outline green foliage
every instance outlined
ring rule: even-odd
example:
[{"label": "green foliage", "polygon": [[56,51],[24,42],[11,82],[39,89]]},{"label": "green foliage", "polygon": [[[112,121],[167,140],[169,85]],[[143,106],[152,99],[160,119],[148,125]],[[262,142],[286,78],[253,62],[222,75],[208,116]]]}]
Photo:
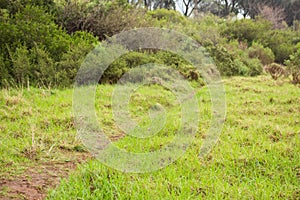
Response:
[{"label": "green foliage", "polygon": [[239,49],[238,44],[238,42],[234,43],[234,42],[224,46],[218,45],[209,47],[208,49],[214,59],[217,66],[221,74],[227,76],[233,76],[237,75],[248,76],[254,76],[259,75],[262,71],[262,65],[258,59],[256,58],[249,58],[246,52],[241,49]]},{"label": "green foliage", "polygon": [[50,11],[54,9],[55,5],[54,0],[1,0],[0,3],[0,8],[3,9],[7,9],[10,14],[14,14],[18,12],[23,10],[26,6],[37,6],[42,7],[48,11]]},{"label": "green foliage", "polygon": [[111,83],[115,83],[120,79],[122,75],[129,71],[132,68],[151,63],[157,63],[157,60],[152,56],[146,53],[138,52],[133,51],[120,57],[113,62],[104,73],[101,80],[99,80],[103,83],[107,82]]},{"label": "green foliage", "polygon": [[[17,1],[4,1],[0,2],[1,9],[0,14],[0,50],[2,63],[0,69],[1,74],[0,86],[12,82],[23,85],[28,83],[41,86],[70,86],[74,80],[84,58],[97,42],[122,31],[138,27],[153,26],[172,29],[187,35],[206,48],[215,62],[222,75],[231,76],[239,75],[246,76],[253,76],[261,74],[263,65],[267,65],[273,62],[282,63],[296,53],[295,43],[300,42],[299,31],[289,29],[273,30],[270,22],[261,18],[237,20],[225,20],[214,15],[210,14],[203,16],[198,16],[192,19],[184,17],[178,12],[173,10],[159,9],[147,12],[143,9],[129,4],[125,0],[113,1],[101,1],[97,0],[89,1],[59,1],[55,5],[52,0],[46,1]],[[167,52],[160,51],[154,52],[140,51],[127,54],[113,62],[103,75],[101,82],[106,83],[115,83],[125,73],[133,67],[153,62],[173,67],[182,73],[186,78],[193,79],[198,76],[194,68],[180,57]],[[93,35],[99,36],[96,39]]]},{"label": "green foliage", "polygon": [[[68,59],[66,59],[68,54],[74,54],[74,51],[77,51],[77,55],[67,64],[73,69],[77,71],[80,65],[79,63],[92,48],[97,41],[92,35],[85,32],[78,32],[73,35],[69,35],[54,22],[55,17],[48,13],[43,8],[27,5],[21,10],[11,16],[0,18],[0,32],[1,36],[0,41],[0,48],[5,64],[1,67],[1,71],[7,79],[0,79],[0,85],[4,85],[4,82],[10,82],[14,79],[17,84],[23,85],[29,83],[33,85],[46,86],[59,86],[59,81],[62,80],[69,83],[62,86],[70,85],[73,80],[75,75],[69,71],[63,72],[64,67],[67,63]],[[75,66],[73,62],[78,62]],[[61,76],[65,73],[64,77]]]},{"label": "green foliage", "polygon": [[144,19],[144,15],[145,11],[141,9],[136,9],[130,6],[123,1],[96,1],[92,2],[75,0],[75,1],[68,2],[61,6],[58,10],[57,23],[66,29],[68,33],[73,33],[77,31],[86,31],[90,32],[101,40],[107,39],[107,36],[111,36],[124,30],[127,30],[138,27],[144,26],[148,23]]},{"label": "green foliage", "polygon": [[269,34],[262,35],[264,36],[260,38],[261,43],[265,46],[271,48],[275,56],[275,61],[278,63],[283,64],[285,60],[289,58],[289,56],[295,52],[295,45],[297,42],[299,38],[299,32],[293,31],[289,29],[285,29],[287,30],[272,30],[267,33]]},{"label": "green foliage", "polygon": [[163,27],[167,27],[170,25],[185,25],[188,23],[188,19],[180,14],[178,11],[172,10],[163,9],[159,9],[155,10],[147,12],[147,17],[151,18],[147,20],[155,19],[157,25]]},{"label": "green foliage", "polygon": [[251,47],[250,47],[248,51],[249,51],[248,54],[250,58],[258,58],[260,60],[263,65],[267,65],[273,63],[275,59],[275,56],[271,49],[267,47],[266,49],[263,45],[262,45],[258,43],[254,42]]},{"label": "green foliage", "polygon": [[300,84],[300,43],[298,43],[296,47],[298,48],[298,51],[290,56],[289,60],[286,60],[285,64],[286,64],[289,70],[292,75],[293,79],[292,82],[295,84]]},{"label": "green foliage", "polygon": [[139,52],[133,51],[123,55],[117,59],[107,68],[102,77],[100,81],[102,83],[115,83],[127,72],[131,69],[135,67],[141,66],[147,64],[153,64],[164,65],[172,68],[176,70],[180,73],[186,78],[193,80],[198,80],[199,74],[197,78],[191,76],[191,74],[198,74],[197,70],[189,63],[185,60],[179,56],[170,52],[163,51],[159,51],[155,52],[149,51]]},{"label": "green foliage", "polygon": [[44,48],[36,47],[32,49],[32,64],[31,62],[32,69],[30,70],[32,74],[31,73],[32,78],[31,79],[34,83],[34,85],[46,86],[57,85],[55,79],[55,73],[56,73],[54,60],[50,57],[50,55]]},{"label": "green foliage", "polygon": [[16,47],[16,51],[10,53],[10,58],[12,62],[13,66],[12,74],[14,78],[18,81],[17,82],[23,85],[29,80],[30,72],[31,72],[31,68],[30,53],[26,46],[21,46],[17,48]]},{"label": "green foliage", "polygon": [[[202,45],[206,47],[209,46],[224,43],[226,43],[226,38],[221,35],[222,31],[226,28],[226,24],[224,20],[216,16],[211,14],[207,14],[206,16],[200,17],[197,18],[192,21],[196,31],[191,34],[193,38],[194,38]],[[189,33],[188,29],[185,32]],[[187,28],[191,29],[190,27]]]},{"label": "green foliage", "polygon": [[6,67],[6,63],[4,59],[3,55],[0,55],[0,81],[1,79],[0,83],[0,87],[1,86],[6,84],[9,79],[10,81],[10,77],[8,69]]},{"label": "green foliage", "polygon": [[243,19],[241,20],[230,21],[227,23],[227,27],[223,30],[222,34],[229,39],[238,39],[238,41],[246,41],[250,47],[253,41],[257,41],[269,30],[271,30],[272,26],[270,22],[262,19],[253,20],[249,19]]},{"label": "green foliage", "polygon": [[[269,21],[259,18],[255,19],[257,20],[245,19],[241,20],[237,20],[233,22],[228,22],[227,28],[222,31],[222,35],[230,40],[234,39],[238,39],[239,41],[243,41],[247,42],[250,47],[254,43],[258,43],[262,44],[266,48],[270,48],[275,56],[275,62],[283,64],[284,60],[288,59],[291,54],[295,52],[295,47],[294,49],[295,44],[299,41],[299,31],[294,31],[289,28],[287,28],[280,30],[276,30],[272,29],[272,25]],[[271,53],[268,50],[263,53],[268,55],[268,57],[272,57]],[[261,62],[265,63],[266,60],[268,64],[272,59],[268,59]]]}]

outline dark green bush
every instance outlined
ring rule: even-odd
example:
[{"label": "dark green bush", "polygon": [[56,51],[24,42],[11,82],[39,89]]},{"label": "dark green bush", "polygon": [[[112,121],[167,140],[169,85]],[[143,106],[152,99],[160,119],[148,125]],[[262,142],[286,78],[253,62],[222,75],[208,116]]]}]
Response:
[{"label": "dark green bush", "polygon": [[248,54],[250,58],[258,58],[260,60],[263,65],[267,65],[273,63],[275,59],[275,58],[274,54],[270,48],[266,48],[262,45],[258,43],[254,42],[250,48],[249,47]]},{"label": "dark green bush", "polygon": [[146,26],[148,21],[145,21],[145,10],[135,8],[131,6],[124,1],[91,1],[93,2],[76,0],[64,3],[58,10],[57,23],[66,29],[69,34],[73,33],[77,31],[87,31],[93,33],[93,35],[98,37],[101,40],[103,40],[118,33],[125,30],[129,30],[137,27]]},{"label": "dark green bush", "polygon": [[146,64],[153,63],[158,63],[158,60],[157,60],[150,54],[139,52],[132,51],[132,52],[126,54],[122,56],[113,62],[107,69],[104,73],[101,80],[100,79],[101,83],[116,83],[122,76],[124,74],[130,70],[132,68]]},{"label": "dark green bush", "polygon": [[0,54],[0,87],[3,86],[7,85],[7,82],[11,79],[9,73],[8,69],[7,69],[5,60],[4,59],[3,55]]},{"label": "dark green bush", "polygon": [[26,84],[29,80],[31,75],[31,64],[30,53],[26,46],[21,46],[16,48],[15,52],[10,52],[10,58],[12,62],[12,70],[11,72],[12,76],[16,81],[18,83],[22,85]]},{"label": "dark green bush", "polygon": [[212,46],[208,48],[208,49],[215,61],[217,67],[222,75],[229,76],[234,76],[238,75],[247,76],[255,76],[261,74],[262,70],[262,65],[260,61],[256,58],[249,58],[246,52],[238,48],[238,43],[234,44],[235,43],[230,43],[232,44],[221,46],[222,45]]},{"label": "dark green bush", "polygon": [[272,25],[269,21],[262,19],[253,20],[251,19],[241,19],[243,20],[229,21],[227,24],[226,28],[222,31],[222,35],[229,39],[230,40],[234,39],[238,39],[238,41],[245,41],[247,42],[250,47],[252,43],[254,41],[259,41],[261,37],[263,37],[268,31],[272,29]]},{"label": "dark green bush", "polygon": [[200,79],[200,76],[195,68],[189,63],[185,60],[179,56],[170,52],[164,51],[150,52],[152,51],[143,51],[139,52],[133,51],[122,56],[114,61],[107,69],[104,73],[100,81],[102,83],[115,83],[127,72],[131,69],[135,67],[141,66],[147,64],[155,64],[167,66],[172,68],[176,70],[180,73],[186,78],[192,80],[196,80]]},{"label": "dark green bush", "polygon": [[289,58],[289,56],[295,52],[295,47],[298,36],[296,35],[300,34],[289,29],[285,29],[287,30],[272,30],[260,38],[261,44],[262,44],[266,47],[269,47],[273,52],[275,56],[275,62],[282,64],[283,64],[285,60]]},{"label": "dark green bush", "polygon": [[[10,82],[22,85],[29,83],[33,85],[46,86],[60,86],[60,80],[63,80],[69,84],[62,84],[65,86],[70,85],[76,75],[69,70],[65,70],[66,67],[61,67],[67,65],[73,70],[77,71],[80,65],[79,64],[97,41],[97,39],[90,34],[83,32],[78,32],[72,35],[68,34],[55,23],[52,15],[46,12],[44,8],[27,5],[21,10],[16,13],[9,16],[5,14],[5,10],[0,11],[4,13],[0,19],[0,47],[3,63],[0,72],[4,78],[0,79],[0,86]],[[69,55],[75,54],[74,51],[77,52],[72,61],[66,58]]]},{"label": "dark green bush", "polygon": [[287,64],[288,69],[292,75],[293,79],[292,83],[293,82],[295,84],[300,84],[300,43],[298,43],[296,47],[298,48],[298,51],[292,55],[291,54],[289,59],[285,61],[286,66]]},{"label": "dark green bush", "polygon": [[2,9],[6,9],[10,14],[14,14],[18,12],[23,10],[24,8],[25,7],[29,5],[33,6],[37,6],[42,7],[48,11],[50,12],[51,11],[54,9],[55,9],[55,5],[54,0],[1,0],[0,3],[0,8]]}]

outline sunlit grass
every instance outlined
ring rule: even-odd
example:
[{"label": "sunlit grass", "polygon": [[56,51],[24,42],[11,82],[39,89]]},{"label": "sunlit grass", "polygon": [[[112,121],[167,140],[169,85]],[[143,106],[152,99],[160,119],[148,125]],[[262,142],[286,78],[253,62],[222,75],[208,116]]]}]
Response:
[{"label": "sunlit grass", "polygon": [[[274,81],[265,76],[253,78],[247,78],[237,77],[224,80],[227,98],[227,114],[222,134],[217,145],[209,155],[201,160],[198,156],[202,142],[209,127],[210,115],[210,96],[205,87],[196,87],[201,119],[196,136],[185,155],[172,164],[158,171],[143,174],[123,173],[107,167],[96,160],[92,160],[79,166],[77,170],[68,178],[63,180],[57,188],[49,191],[48,199],[224,199],[298,199],[300,190],[300,154],[299,150],[300,142],[300,88],[282,80]],[[76,138],[76,131],[73,123],[72,104],[72,90],[43,90],[31,88],[30,90],[1,90],[0,95],[0,177],[5,178],[21,173],[25,168],[35,165],[44,160],[67,160],[72,159],[65,151],[71,152],[80,149],[81,144]],[[121,148],[131,152],[149,152],[157,150],[171,141],[178,127],[180,119],[180,106],[171,92],[158,86],[144,86],[135,91],[131,96],[129,108],[132,119],[144,126],[150,123],[148,112],[152,105],[158,104],[163,106],[167,114],[166,126],[153,137],[142,139],[131,137],[118,128],[113,117],[111,103],[111,96],[115,86],[101,85],[97,88],[96,101],[97,117],[100,125],[108,136],[114,139],[114,144]]]}]

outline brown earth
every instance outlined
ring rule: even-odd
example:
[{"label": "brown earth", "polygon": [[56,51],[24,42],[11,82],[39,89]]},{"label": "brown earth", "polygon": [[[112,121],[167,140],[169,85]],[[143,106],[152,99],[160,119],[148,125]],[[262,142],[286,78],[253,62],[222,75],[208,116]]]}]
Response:
[{"label": "brown earth", "polygon": [[0,191],[5,191],[4,194],[0,195],[1,200],[21,199],[30,200],[41,200],[45,198],[49,189],[53,188],[60,183],[60,179],[67,177],[71,171],[75,169],[77,165],[92,157],[87,153],[83,153],[76,155],[76,159],[67,162],[59,161],[54,161],[39,163],[33,167],[28,168],[22,175],[8,179],[2,178],[0,180]]}]

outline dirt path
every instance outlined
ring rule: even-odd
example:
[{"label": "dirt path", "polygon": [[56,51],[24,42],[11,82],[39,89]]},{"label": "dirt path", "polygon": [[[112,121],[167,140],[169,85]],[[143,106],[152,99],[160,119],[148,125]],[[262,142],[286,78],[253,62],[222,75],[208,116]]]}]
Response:
[{"label": "dirt path", "polygon": [[4,197],[0,195],[0,199],[6,200],[15,199],[37,200],[41,200],[45,198],[49,189],[54,187],[58,185],[61,179],[67,177],[71,171],[75,169],[77,165],[91,158],[91,156],[87,153],[83,153],[77,156],[74,161],[66,162],[47,162],[41,163],[30,168],[25,171],[22,176],[13,177],[13,179],[0,179],[0,190],[5,191]]}]

